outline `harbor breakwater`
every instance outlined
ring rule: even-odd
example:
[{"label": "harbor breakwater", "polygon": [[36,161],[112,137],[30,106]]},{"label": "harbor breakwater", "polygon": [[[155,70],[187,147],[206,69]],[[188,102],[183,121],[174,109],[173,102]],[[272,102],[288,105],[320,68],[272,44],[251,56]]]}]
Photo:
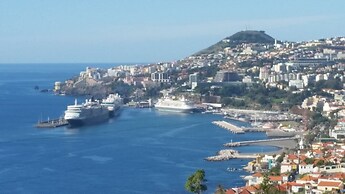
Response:
[{"label": "harbor breakwater", "polygon": [[212,156],[205,158],[205,160],[210,161],[221,161],[233,159],[254,159],[259,156],[256,154],[240,154],[238,151],[230,149],[224,149],[219,151],[216,156]]}]

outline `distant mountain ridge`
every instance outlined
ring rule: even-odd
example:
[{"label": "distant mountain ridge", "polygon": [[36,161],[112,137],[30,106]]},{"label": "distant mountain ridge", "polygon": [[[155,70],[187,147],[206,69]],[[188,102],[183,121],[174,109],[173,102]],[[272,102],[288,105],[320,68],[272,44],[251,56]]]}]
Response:
[{"label": "distant mountain ridge", "polygon": [[241,31],[236,33],[231,36],[227,37],[215,44],[194,54],[194,55],[209,54],[217,52],[222,50],[227,47],[234,47],[239,44],[244,43],[260,43],[273,44],[275,41],[275,39],[265,33],[265,31],[264,31],[245,30],[247,31]]}]

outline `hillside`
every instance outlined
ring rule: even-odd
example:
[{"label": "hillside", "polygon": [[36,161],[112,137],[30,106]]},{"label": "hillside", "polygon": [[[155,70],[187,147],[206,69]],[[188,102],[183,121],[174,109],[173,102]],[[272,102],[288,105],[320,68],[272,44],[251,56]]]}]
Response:
[{"label": "hillside", "polygon": [[268,35],[263,31],[258,31],[248,30],[246,31],[241,31],[236,33],[231,36],[227,37],[215,44],[194,54],[194,55],[207,54],[214,53],[222,50],[227,47],[234,47],[239,44],[244,43],[266,43],[273,44],[275,39]]}]

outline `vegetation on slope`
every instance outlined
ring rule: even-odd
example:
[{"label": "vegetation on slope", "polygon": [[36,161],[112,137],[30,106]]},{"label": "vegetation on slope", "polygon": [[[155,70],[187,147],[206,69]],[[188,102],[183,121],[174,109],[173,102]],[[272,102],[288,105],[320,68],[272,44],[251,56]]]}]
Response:
[{"label": "vegetation on slope", "polygon": [[268,35],[263,31],[256,31],[248,30],[246,31],[241,31],[236,33],[231,36],[227,37],[226,38],[211,46],[203,50],[202,50],[195,54],[195,55],[208,54],[214,53],[222,50],[227,47],[234,47],[239,44],[244,43],[264,43],[273,44],[275,39]]}]

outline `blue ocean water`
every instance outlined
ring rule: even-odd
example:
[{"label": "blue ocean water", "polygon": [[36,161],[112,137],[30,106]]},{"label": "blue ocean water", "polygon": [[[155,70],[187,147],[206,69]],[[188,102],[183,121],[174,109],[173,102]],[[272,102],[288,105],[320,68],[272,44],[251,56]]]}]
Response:
[{"label": "blue ocean water", "polygon": [[[207,193],[213,193],[218,184],[227,187],[241,186],[245,183],[239,176],[248,174],[243,171],[227,172],[227,167],[240,168],[249,161],[239,159],[221,162],[206,162],[204,158],[213,155],[222,148],[222,144],[232,141],[236,141],[266,138],[264,133],[250,133],[238,135],[233,134],[212,124],[212,121],[222,119],[220,115],[196,114],[175,114],[158,112],[153,109],[144,109],[124,108],[119,117],[110,120],[102,124],[74,129],[64,127],[53,129],[38,129],[33,126],[39,119],[55,118],[61,116],[67,105],[74,103],[74,98],[66,96],[56,96],[50,93],[41,93],[33,88],[37,85],[41,88],[52,88],[55,81],[62,81],[78,74],[92,64],[0,64],[0,193],[131,193],[135,194],[168,193],[187,193],[184,188],[184,184],[189,175],[201,168],[205,170],[208,189]],[[247,146],[236,148],[242,152],[259,152],[276,150],[278,148],[262,146]],[[109,67],[112,65],[93,65],[99,67]]]}]

